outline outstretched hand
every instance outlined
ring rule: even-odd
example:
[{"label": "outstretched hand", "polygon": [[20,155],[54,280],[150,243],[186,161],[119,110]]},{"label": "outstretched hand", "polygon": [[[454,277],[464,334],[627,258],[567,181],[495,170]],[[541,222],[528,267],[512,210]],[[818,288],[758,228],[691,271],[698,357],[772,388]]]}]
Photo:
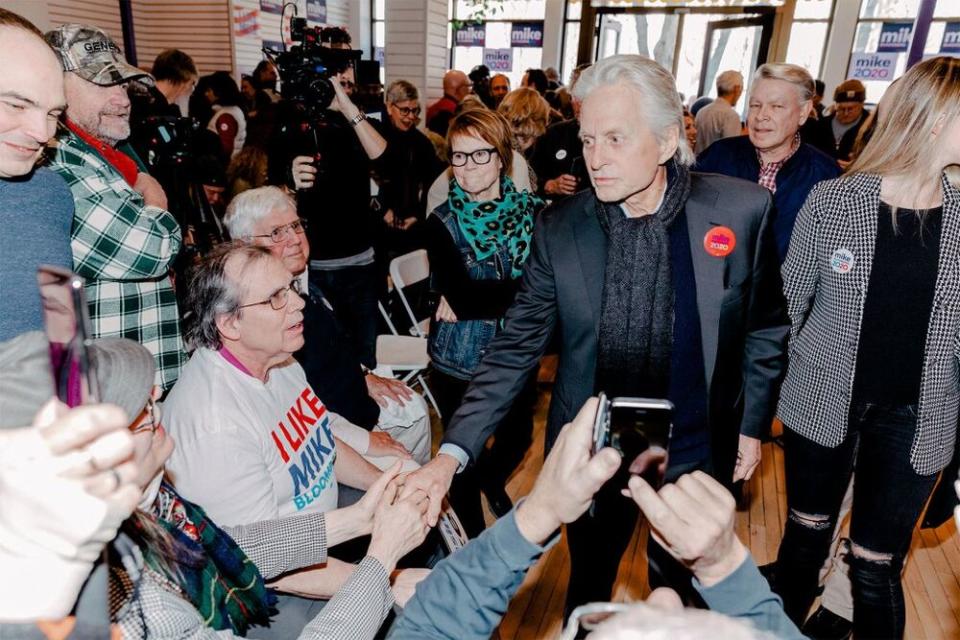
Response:
[{"label": "outstretched hand", "polygon": [[739,567],[749,553],[735,533],[735,499],[722,485],[701,470],[683,476],[675,483],[667,484],[657,492],[639,476],[633,476],[623,494],[633,498],[643,512],[651,528],[654,539],[675,558],[689,568],[704,586],[711,586],[723,580]]},{"label": "outstretched hand", "polygon": [[591,456],[593,422],[598,407],[596,398],[591,398],[583,406],[573,422],[564,426],[553,448],[547,457],[531,493],[517,509],[516,515],[518,527],[525,538],[534,543],[539,543],[545,540],[562,524],[574,521],[588,509],[596,492],[615,474],[621,463],[621,458],[617,451],[608,447]]}]

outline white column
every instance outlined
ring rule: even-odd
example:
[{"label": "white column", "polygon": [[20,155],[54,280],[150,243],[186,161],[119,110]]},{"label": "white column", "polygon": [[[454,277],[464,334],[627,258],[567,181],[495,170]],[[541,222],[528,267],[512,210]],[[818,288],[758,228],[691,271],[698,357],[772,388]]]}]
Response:
[{"label": "white column", "polygon": [[832,103],[833,89],[847,78],[847,70],[859,13],[859,2],[847,2],[839,0],[835,3],[833,19],[828,35],[823,73],[823,78],[825,85],[825,103]]},{"label": "white column", "polygon": [[548,1],[546,4],[541,68],[553,67],[560,71],[562,55],[562,34],[564,27],[564,1]]},{"label": "white column", "polygon": [[447,44],[448,16],[448,0],[391,0],[386,3],[385,26],[385,51],[386,83],[401,79],[411,82],[419,89],[421,96],[421,105],[424,109],[442,96],[442,77],[448,67],[449,55]]}]

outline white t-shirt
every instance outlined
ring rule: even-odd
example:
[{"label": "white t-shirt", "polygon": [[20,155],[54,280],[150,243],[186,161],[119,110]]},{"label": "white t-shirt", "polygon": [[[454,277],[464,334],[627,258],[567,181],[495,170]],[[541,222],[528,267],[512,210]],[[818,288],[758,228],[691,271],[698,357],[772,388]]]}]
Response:
[{"label": "white t-shirt", "polygon": [[336,448],[332,424],[335,419],[312,390],[300,365],[293,360],[270,370],[266,384],[248,374],[220,352],[202,348],[195,351],[163,405],[164,424],[177,445],[167,467],[180,494],[201,506],[219,525],[234,526],[306,512],[323,512],[337,508],[338,488],[334,467]]}]

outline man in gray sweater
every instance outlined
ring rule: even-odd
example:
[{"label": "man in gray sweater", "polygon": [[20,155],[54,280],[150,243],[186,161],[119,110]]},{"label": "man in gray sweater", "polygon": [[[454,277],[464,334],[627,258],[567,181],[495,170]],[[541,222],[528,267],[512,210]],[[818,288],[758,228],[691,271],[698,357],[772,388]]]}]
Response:
[{"label": "man in gray sweater", "polygon": [[27,331],[42,329],[41,307],[35,272],[38,264],[51,264],[71,268],[70,230],[73,216],[73,199],[63,179],[44,168],[36,168],[48,141],[55,133],[58,118],[65,108],[62,68],[36,27],[15,13],[0,8],[0,68],[5,70],[0,76],[0,228],[3,232],[0,236],[0,343]]}]

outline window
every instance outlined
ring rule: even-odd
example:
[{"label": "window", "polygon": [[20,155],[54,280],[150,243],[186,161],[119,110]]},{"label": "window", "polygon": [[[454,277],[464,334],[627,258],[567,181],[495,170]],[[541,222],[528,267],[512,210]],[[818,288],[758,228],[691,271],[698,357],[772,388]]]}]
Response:
[{"label": "window", "polygon": [[581,0],[568,0],[565,6],[565,12],[563,25],[561,66],[559,70],[561,79],[568,84],[571,74],[577,65],[580,33],[580,24],[582,7]]},{"label": "window", "polygon": [[[868,102],[877,102],[892,80],[905,72],[909,48],[912,44],[913,23],[918,15],[920,0],[861,0],[860,15],[854,39],[851,60],[853,66],[865,58],[873,58],[873,68],[868,67],[869,60],[864,61],[863,68],[848,72],[848,76],[856,77],[865,83]],[[936,55],[940,50],[947,24],[957,22],[960,17],[960,3],[955,0],[938,0],[923,50],[925,55]],[[879,75],[875,68],[878,64],[887,64],[894,70],[881,79],[870,79]],[[874,54],[865,56],[859,54]]]},{"label": "window", "polygon": [[382,84],[385,83],[385,0],[371,0],[371,59],[376,60],[380,62],[380,80]]},{"label": "window", "polygon": [[511,29],[514,21],[544,21],[547,0],[504,0],[491,6],[482,18],[485,43],[481,45],[473,46],[456,45],[452,42],[453,22],[468,23],[477,16],[475,3],[464,0],[452,0],[451,28],[448,33],[448,41],[451,53],[451,68],[458,69],[468,73],[475,66],[483,64],[484,50],[496,49],[510,52],[511,61],[510,70],[499,71],[491,68],[491,74],[504,73],[510,80],[511,88],[519,88],[524,72],[529,68],[540,68],[542,64],[542,47],[512,47],[511,42]]},{"label": "window", "polygon": [[827,37],[834,4],[834,0],[799,0],[795,6],[794,19],[791,29],[790,38],[785,61],[804,67],[815,79],[822,75],[823,61]]}]

